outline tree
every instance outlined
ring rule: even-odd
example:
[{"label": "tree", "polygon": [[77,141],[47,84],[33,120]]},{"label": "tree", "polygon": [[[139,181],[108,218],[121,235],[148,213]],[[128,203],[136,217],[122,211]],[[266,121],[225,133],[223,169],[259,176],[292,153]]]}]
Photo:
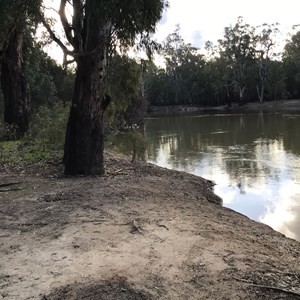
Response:
[{"label": "tree", "polygon": [[4,122],[16,125],[17,133],[19,137],[29,129],[30,115],[30,97],[28,81],[25,75],[25,69],[23,51],[23,41],[24,37],[23,32],[15,29],[11,35],[10,35],[7,46],[4,52],[1,64],[1,83],[4,100]]},{"label": "tree", "polygon": [[268,69],[269,69],[268,75],[268,79],[266,84],[266,88],[268,91],[269,98],[272,100],[282,100],[287,98],[287,94],[285,78],[285,73],[284,66],[282,62],[282,61],[275,60],[271,60],[269,63]]},{"label": "tree", "polygon": [[203,56],[198,53],[197,49],[190,44],[186,44],[180,34],[180,28],[177,24],[175,31],[167,36],[161,51],[164,57],[166,65],[166,75],[168,76],[170,83],[170,87],[174,92],[174,98],[172,102],[174,104],[183,104],[188,105],[193,103],[195,104],[199,104],[199,99],[201,96],[203,82],[202,73],[205,62]]},{"label": "tree", "polygon": [[4,101],[4,121],[9,124],[14,124],[17,128],[17,134],[20,136],[26,132],[29,128],[30,116],[30,98],[29,87],[25,72],[24,54],[24,39],[25,31],[29,29],[35,20],[35,17],[40,4],[40,0],[31,0],[27,1],[15,0],[10,1],[6,0],[2,0],[0,6],[0,51],[1,73],[1,83]]},{"label": "tree", "polygon": [[238,90],[239,94],[239,100],[240,104],[245,104],[245,96],[247,88],[247,74],[249,66],[254,62],[256,37],[254,33],[255,31],[254,27],[244,23],[242,17],[239,17],[237,22],[234,27],[230,26],[225,28],[225,34],[223,40],[219,40],[220,48],[220,55],[225,57],[234,72],[233,82]]},{"label": "tree", "polygon": [[73,95],[74,81],[74,75],[72,72],[71,68],[64,68],[46,54],[43,50],[43,44],[38,43],[28,36],[25,42],[26,46],[25,52],[26,74],[30,87],[31,108],[33,112],[41,106],[46,106],[51,107],[57,102],[61,102],[65,103],[71,101]]},{"label": "tree", "polygon": [[[59,38],[41,13],[41,20],[52,38],[63,50],[67,61],[68,57],[72,56],[77,65],[74,92],[67,128],[65,143],[64,161],[65,167],[65,174],[72,175],[82,174],[87,175],[99,175],[104,173],[103,151],[104,147],[103,117],[110,101],[110,96],[105,95],[105,84],[108,54],[114,48],[118,46],[133,46],[139,35],[141,44],[148,45],[150,34],[155,31],[155,26],[160,17],[165,4],[163,0],[115,0],[111,1],[103,0],[61,0],[59,10],[60,22],[65,32],[66,44]],[[72,15],[68,17],[66,10],[68,5],[72,6]],[[71,51],[68,45],[73,46]]]},{"label": "tree", "polygon": [[285,80],[288,93],[290,98],[300,98],[300,31],[299,31],[292,35],[291,39],[285,46],[283,54],[283,62],[286,78]]},{"label": "tree", "polygon": [[179,52],[182,48],[184,44],[184,42],[181,36],[180,35],[180,26],[176,24],[176,28],[174,32],[168,35],[165,41],[163,46],[162,53],[164,56],[166,63],[166,71],[168,75],[172,78],[174,90],[175,92],[175,104],[178,104],[179,92],[180,87],[179,86],[179,80],[178,67],[180,63],[179,58]]},{"label": "tree", "polygon": [[181,103],[186,105],[195,104],[199,105],[202,97],[203,99],[203,90],[205,87],[205,81],[203,77],[204,72],[203,71],[205,65],[205,61],[202,54],[197,53],[197,49],[193,47],[189,44],[184,43],[179,50],[179,63],[178,70],[180,89],[180,97]]},{"label": "tree", "polygon": [[258,28],[260,28],[260,32],[257,38],[257,45],[258,49],[256,50],[257,56],[258,66],[258,70],[260,81],[260,87],[258,83],[256,87],[257,88],[257,92],[260,103],[263,103],[265,94],[265,90],[267,82],[269,75],[269,67],[271,59],[273,53],[272,52],[275,45],[276,35],[278,32],[278,28],[275,28],[277,24],[267,25],[269,24],[264,24]]},{"label": "tree", "polygon": [[234,69],[232,65],[232,61],[230,56],[226,55],[222,55],[222,50],[220,54],[220,46],[214,46],[212,42],[208,41],[205,46],[209,58],[205,68],[206,74],[207,79],[209,79],[211,92],[212,104],[217,104],[215,103],[224,104],[227,102],[227,106],[231,108],[232,97],[232,93],[233,87],[235,83],[233,79],[234,77]]},{"label": "tree", "polygon": [[166,105],[170,105],[174,104],[175,95],[172,82],[171,82],[170,78],[166,72],[164,68],[159,68],[153,63],[147,66],[145,77],[146,98],[149,105],[157,106]]}]

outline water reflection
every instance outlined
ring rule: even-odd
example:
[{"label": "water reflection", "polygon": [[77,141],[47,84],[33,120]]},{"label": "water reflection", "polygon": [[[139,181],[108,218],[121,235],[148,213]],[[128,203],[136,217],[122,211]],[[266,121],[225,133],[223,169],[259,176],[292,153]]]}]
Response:
[{"label": "water reflection", "polygon": [[248,115],[242,114],[230,115],[226,114],[191,116],[178,116],[148,119],[145,126],[145,132],[148,142],[148,161],[161,166],[193,173],[216,182],[215,192],[223,198],[224,205],[242,213],[255,220],[263,222],[290,237],[300,240],[300,174],[300,141],[297,137],[297,132],[300,119],[300,115],[294,114],[266,114],[261,113]]}]

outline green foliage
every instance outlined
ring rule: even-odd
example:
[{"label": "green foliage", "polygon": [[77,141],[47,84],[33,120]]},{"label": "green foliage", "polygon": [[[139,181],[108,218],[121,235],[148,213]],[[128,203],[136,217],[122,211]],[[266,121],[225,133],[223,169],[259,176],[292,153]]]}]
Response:
[{"label": "green foliage", "polygon": [[21,142],[19,141],[0,141],[0,164],[15,163],[17,164],[21,162],[22,160],[19,154],[19,146]]},{"label": "green foliage", "polygon": [[[137,38],[139,38],[139,42],[138,46],[146,48],[147,53],[151,54],[153,46],[155,49],[155,43],[150,41],[150,34],[155,32],[156,24],[161,18],[162,12],[165,6],[168,6],[167,1],[163,0],[121,0],[105,1],[91,0],[84,13],[85,15],[89,10],[95,19],[95,24],[100,20],[108,20],[113,26],[113,36],[116,38],[112,40],[118,41],[118,45],[126,48],[137,45]],[[114,47],[116,45],[110,45]]]},{"label": "green foliage", "polygon": [[126,155],[131,156],[133,162],[135,159],[144,160],[145,158],[145,154],[147,145],[146,140],[143,134],[140,130],[133,130],[135,129],[127,131],[121,132],[119,132],[115,134],[110,134],[107,138],[107,143],[106,141],[107,146],[108,146],[116,151]]},{"label": "green foliage", "polygon": [[4,51],[6,46],[9,39],[10,34],[15,30],[24,30],[24,28],[30,24],[36,23],[36,19],[41,2],[41,0],[29,0],[25,1],[21,0],[1,0],[0,3],[0,58],[1,56],[1,52]]},{"label": "green foliage", "polygon": [[286,45],[284,49],[283,56],[283,66],[286,77],[285,82],[289,94],[289,98],[300,98],[300,81],[298,80],[300,72],[300,31],[292,36],[290,41]]},{"label": "green foliage", "polygon": [[34,114],[33,119],[31,132],[26,135],[20,140],[11,140],[11,138],[15,137],[15,130],[10,126],[0,123],[0,149],[0,163],[11,163],[18,164],[24,162],[36,163],[42,161],[46,162],[61,159],[64,143],[65,131],[68,113],[68,108],[61,105],[55,105],[51,108],[43,106]]},{"label": "green foliage", "polygon": [[164,105],[173,104],[174,94],[171,83],[171,80],[164,69],[156,67],[153,63],[153,65],[148,66],[145,76],[146,94],[146,98],[148,103],[152,105]]},{"label": "green foliage", "polygon": [[224,38],[219,41],[219,49],[220,56],[224,58],[228,65],[233,71],[233,76],[231,80],[234,85],[238,95],[240,103],[242,105],[245,101],[245,93],[248,88],[249,71],[252,65],[255,64],[255,58],[257,37],[255,34],[255,28],[249,25],[244,23],[243,19],[239,17],[235,26],[225,27],[225,31]]},{"label": "green foliage", "polygon": [[56,104],[50,108],[42,105],[33,117],[31,132],[29,136],[29,141],[32,140],[43,148],[51,150],[62,150],[63,148],[69,107]]},{"label": "green foliage", "polygon": [[0,123],[0,142],[11,140],[12,140],[16,139],[17,129],[15,125],[13,124],[8,124],[1,122]]},{"label": "green foliage", "polygon": [[237,23],[233,26],[226,27],[224,35],[215,46],[210,42],[206,43],[207,56],[200,55],[198,50],[185,43],[180,34],[179,26],[167,37],[163,45],[161,53],[165,60],[165,68],[160,68],[154,65],[148,66],[146,75],[144,76],[146,84],[146,98],[150,105],[176,105],[211,106],[224,105],[231,106],[232,102],[244,103],[254,101],[267,101],[290,98],[300,98],[300,31],[291,37],[291,40],[287,43],[281,60],[280,54],[274,52],[278,33],[277,24],[265,24],[255,27],[245,23],[242,18],[238,18]]},{"label": "green foliage", "polygon": [[268,99],[275,100],[283,100],[287,99],[287,88],[285,74],[284,66],[282,62],[275,60],[274,61],[270,61],[269,66],[269,74],[267,84],[267,95]]},{"label": "green foliage", "polygon": [[[123,56],[116,54],[111,58],[111,62],[108,69],[107,83],[106,88],[106,93],[110,95],[112,99],[112,101],[109,106],[106,113],[106,117],[110,125],[115,125],[119,127],[130,126],[135,123],[139,123],[138,120],[143,117],[144,102],[141,90],[142,80],[142,66],[133,59],[128,58],[127,56]],[[134,108],[134,116],[130,116],[130,111]]]},{"label": "green foliage", "polygon": [[[60,19],[68,42],[74,49],[75,53],[80,53],[94,51],[96,47],[104,47],[104,43],[112,52],[117,47],[127,49],[136,45],[146,48],[150,53],[155,43],[150,41],[151,34],[155,32],[156,24],[160,19],[164,8],[168,3],[164,0],[123,0],[101,1],[97,0],[81,1],[78,0],[74,1],[61,1],[59,13],[61,17]],[[64,51],[71,55],[73,55],[62,42],[58,40],[52,30],[48,20],[42,19],[42,21],[50,34],[51,38],[55,40]],[[65,14],[67,3],[72,6],[73,10],[72,21],[69,23]],[[83,41],[86,42],[83,48]]]},{"label": "green foliage", "polygon": [[31,101],[33,110],[37,110],[39,106],[50,106],[55,104],[55,102],[60,101],[64,102],[71,101],[73,92],[74,80],[74,74],[60,66],[43,51],[40,44],[33,41],[29,36],[27,40],[25,55],[26,67],[26,73],[30,86]]}]

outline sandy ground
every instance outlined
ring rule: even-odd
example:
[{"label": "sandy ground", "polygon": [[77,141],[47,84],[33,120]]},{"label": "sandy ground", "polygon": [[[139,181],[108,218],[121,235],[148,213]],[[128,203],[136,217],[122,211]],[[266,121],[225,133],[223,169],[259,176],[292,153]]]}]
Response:
[{"label": "sandy ground", "polygon": [[144,163],[130,163],[129,159],[107,154],[107,176],[69,178],[63,177],[61,166],[30,166],[22,167],[0,166],[0,299],[39,299],[43,300],[66,299],[254,299],[300,299],[300,243],[286,237],[267,226],[253,221],[244,216],[222,206],[218,197],[213,194],[213,183],[189,174],[163,169]]}]

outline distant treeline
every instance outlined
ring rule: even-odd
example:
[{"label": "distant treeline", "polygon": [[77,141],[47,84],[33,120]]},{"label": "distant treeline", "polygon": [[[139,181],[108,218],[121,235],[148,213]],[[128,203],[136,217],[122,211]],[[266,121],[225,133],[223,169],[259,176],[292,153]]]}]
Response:
[{"label": "distant treeline", "polygon": [[261,102],[282,99],[300,98],[300,31],[293,35],[286,44],[282,53],[276,53],[277,46],[276,41],[279,31],[274,24],[270,25],[266,24],[256,27],[245,24],[242,18],[238,18],[237,22],[234,26],[226,27],[223,39],[219,40],[215,46],[210,41],[205,44],[206,55],[200,54],[199,50],[184,42],[180,34],[179,25],[174,32],[167,37],[161,48],[161,53],[165,62],[165,67],[159,67],[154,64],[150,65],[144,77],[144,84],[147,98],[149,105],[191,105],[202,106],[231,105],[232,101],[241,104],[248,102],[260,101]]}]

